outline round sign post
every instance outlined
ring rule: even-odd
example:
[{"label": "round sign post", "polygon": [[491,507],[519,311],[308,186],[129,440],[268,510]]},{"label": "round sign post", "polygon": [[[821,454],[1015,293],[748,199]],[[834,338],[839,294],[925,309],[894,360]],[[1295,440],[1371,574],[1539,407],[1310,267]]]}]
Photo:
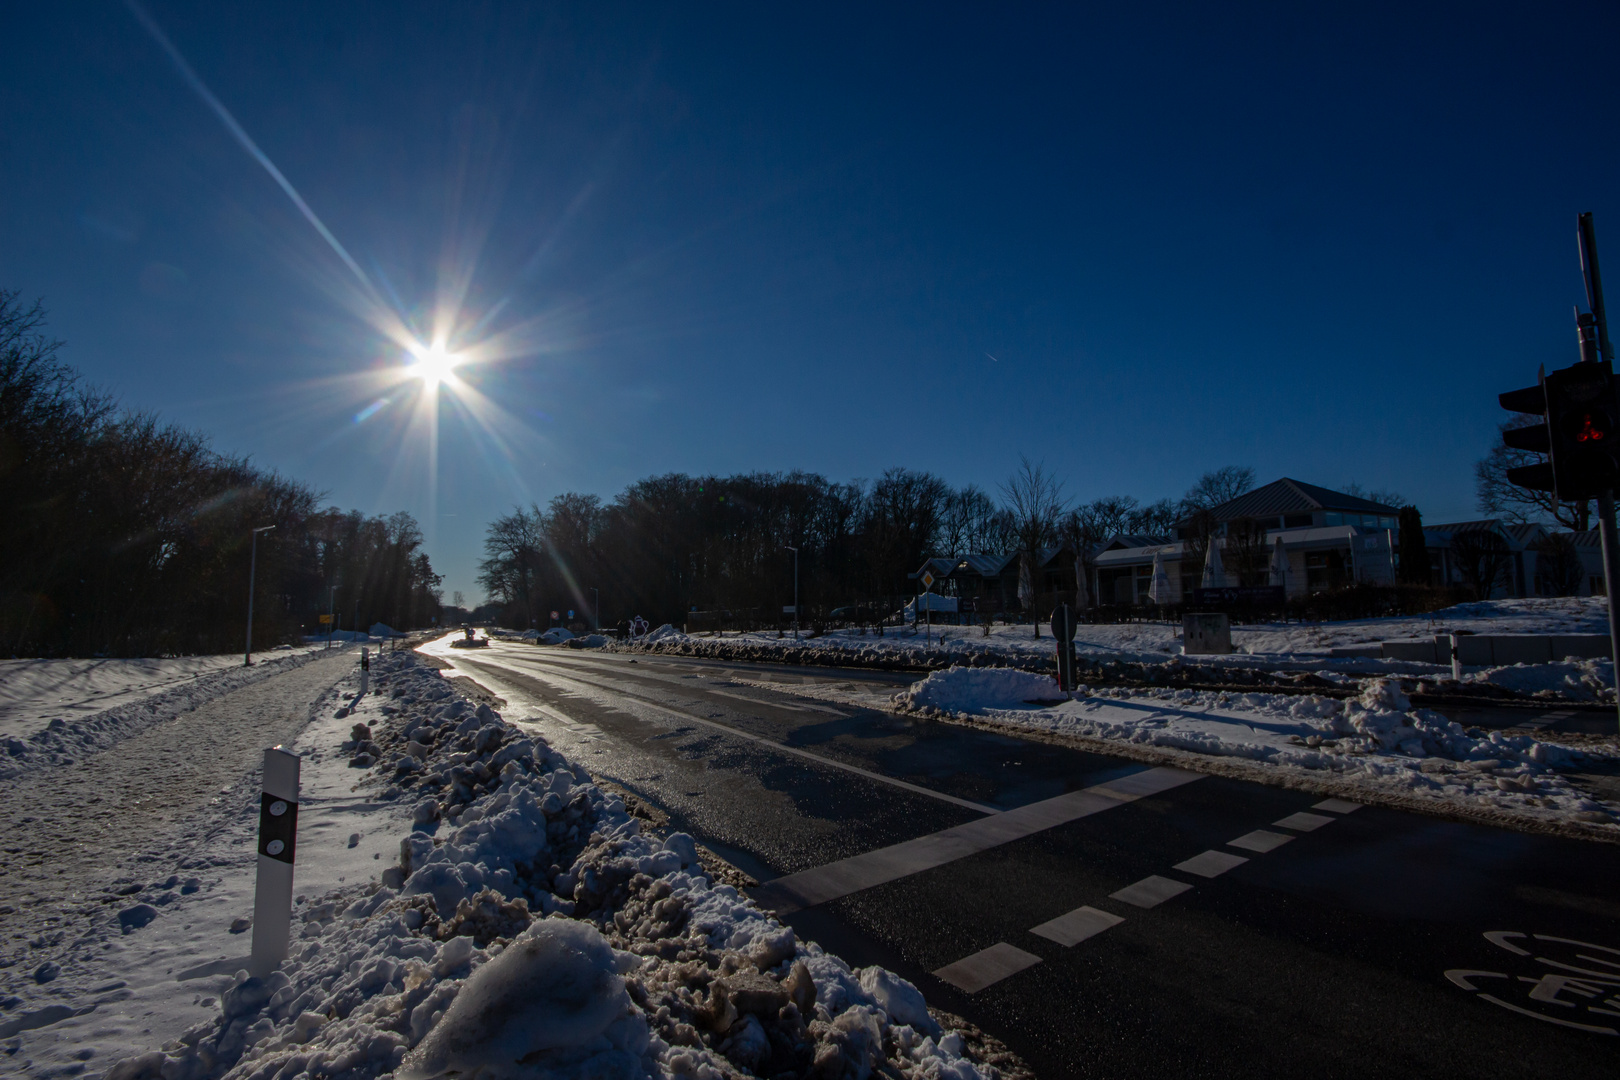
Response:
[{"label": "round sign post", "polygon": [[1060,603],[1054,611],[1051,627],[1056,643],[1059,687],[1063,692],[1072,692],[1077,686],[1075,674],[1075,657],[1073,639],[1076,624],[1074,611],[1065,603]]}]

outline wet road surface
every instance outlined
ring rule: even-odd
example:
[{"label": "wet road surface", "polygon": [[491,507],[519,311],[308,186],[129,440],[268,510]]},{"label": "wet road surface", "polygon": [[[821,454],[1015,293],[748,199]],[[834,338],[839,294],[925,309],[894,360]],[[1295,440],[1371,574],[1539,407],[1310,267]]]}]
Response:
[{"label": "wet road surface", "polygon": [[742,680],[830,682],[877,691],[901,688],[914,677],[896,673],[741,665],[496,643],[484,651],[440,653],[508,701],[507,718],[534,725],[565,753],[669,812],[672,821],[764,883],[754,893],[800,932],[858,964],[881,963],[917,983],[932,1002],[970,1018],[1020,1052],[1042,1076],[1611,1076],[1620,1048],[1620,848],[1483,828],[1196,774],[746,685]]}]

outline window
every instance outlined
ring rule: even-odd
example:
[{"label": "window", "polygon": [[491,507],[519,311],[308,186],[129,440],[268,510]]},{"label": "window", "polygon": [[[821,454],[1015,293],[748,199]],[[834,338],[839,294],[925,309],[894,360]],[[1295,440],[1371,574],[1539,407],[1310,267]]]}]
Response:
[{"label": "window", "polygon": [[1329,526],[1341,525],[1344,524],[1344,514],[1330,512],[1325,514],[1325,524]]},{"label": "window", "polygon": [[1312,523],[1312,515],[1308,514],[1292,514],[1284,516],[1283,523],[1285,528],[1290,528],[1309,527]]}]

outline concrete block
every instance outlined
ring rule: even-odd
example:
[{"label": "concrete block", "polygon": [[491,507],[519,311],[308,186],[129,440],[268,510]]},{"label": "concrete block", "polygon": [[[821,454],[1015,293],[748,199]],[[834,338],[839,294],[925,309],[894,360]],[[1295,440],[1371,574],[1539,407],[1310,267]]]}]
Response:
[{"label": "concrete block", "polygon": [[1187,614],[1183,616],[1183,633],[1184,653],[1188,655],[1211,654],[1230,654],[1232,650],[1229,617],[1223,613]]},{"label": "concrete block", "polygon": [[1449,663],[1449,642],[1443,659],[1437,651],[1435,640],[1402,640],[1382,642],[1380,654],[1381,658],[1429,663]]},{"label": "concrete block", "polygon": [[1388,654],[1384,652],[1384,646],[1378,643],[1334,647],[1330,648],[1330,656],[1338,657],[1382,658]]},{"label": "concrete block", "polygon": [[1568,657],[1589,658],[1609,658],[1612,654],[1612,644],[1608,634],[1583,634],[1581,635],[1553,635],[1549,637],[1552,660],[1561,660]]},{"label": "concrete block", "polygon": [[1546,635],[1488,635],[1481,638],[1489,642],[1493,664],[1499,666],[1522,663],[1527,664],[1549,663],[1553,658],[1551,647],[1551,638]]}]

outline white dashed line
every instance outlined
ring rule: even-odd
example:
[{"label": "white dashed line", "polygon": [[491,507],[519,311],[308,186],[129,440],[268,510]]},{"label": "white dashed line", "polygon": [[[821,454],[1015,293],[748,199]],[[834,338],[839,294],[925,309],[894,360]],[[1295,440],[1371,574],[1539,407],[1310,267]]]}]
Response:
[{"label": "white dashed line", "polygon": [[1312,809],[1327,811],[1336,814],[1345,815],[1360,809],[1362,804],[1335,798],[1330,798],[1314,804]]},{"label": "white dashed line", "polygon": [[1215,850],[1210,850],[1175,865],[1173,869],[1208,878],[1214,878],[1248,861],[1247,857],[1234,855],[1229,853]]},{"label": "white dashed line", "polygon": [[1194,887],[1182,882],[1156,875],[1151,875],[1133,884],[1110,894],[1110,898],[1144,908],[1152,908],[1182,893],[1190,890]]},{"label": "white dashed line", "polygon": [[1067,947],[1071,947],[1125,921],[1122,917],[1088,906],[1083,906],[1034,928],[1029,932]]},{"label": "white dashed line", "polygon": [[935,976],[967,993],[975,993],[1008,977],[1041,962],[1041,958],[1002,941],[990,947],[934,971]]},{"label": "white dashed line", "polygon": [[1263,854],[1272,851],[1296,838],[1290,835],[1276,833],[1265,830],[1256,830],[1227,842],[1227,846],[1234,847]]},{"label": "white dashed line", "polygon": [[1299,812],[1272,823],[1277,826],[1294,830],[1298,832],[1311,832],[1337,819],[1331,817],[1305,812]]}]

